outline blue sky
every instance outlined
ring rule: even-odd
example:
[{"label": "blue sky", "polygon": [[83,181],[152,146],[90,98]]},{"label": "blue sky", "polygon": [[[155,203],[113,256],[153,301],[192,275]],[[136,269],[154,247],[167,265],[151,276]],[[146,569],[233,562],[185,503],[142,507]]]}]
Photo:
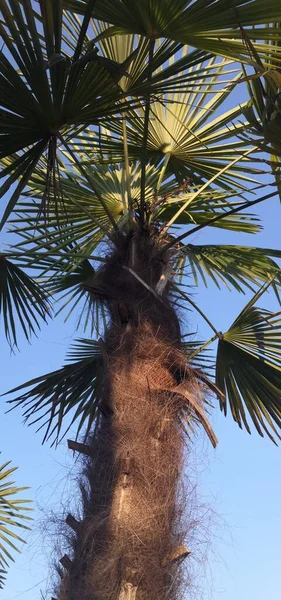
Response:
[{"label": "blue sky", "polygon": [[[212,420],[219,442],[218,448],[214,451],[203,437],[199,438],[188,461],[193,476],[197,480],[200,511],[204,513],[203,526],[198,551],[199,562],[196,567],[196,596],[205,600],[234,600],[241,599],[270,600],[279,599],[281,582],[281,516],[280,510],[281,482],[280,477],[281,449],[254,433],[250,436],[235,425],[230,417],[225,418],[217,408],[212,415]],[[1,596],[3,600],[19,598],[26,600],[38,600],[41,590],[45,592],[48,574],[48,561],[52,560],[54,540],[49,525],[51,511],[61,513],[62,497],[75,496],[75,484],[68,476],[72,469],[72,459],[64,441],[56,450],[41,445],[41,436],[23,424],[20,410],[4,415],[6,407],[2,398],[0,405],[1,462],[10,459],[19,469],[16,475],[17,484],[32,486],[28,496],[34,499],[34,530],[26,536],[27,544],[9,572],[7,584]],[[44,327],[30,346],[22,339],[20,353],[11,355],[8,346],[2,342],[0,351],[1,367],[1,390],[5,391],[31,378],[58,368],[62,363],[69,344],[77,335],[75,331],[75,318],[65,324],[62,317]],[[248,244],[280,248],[280,205],[278,198],[258,209],[265,222],[265,230],[255,237],[219,232],[215,230],[198,234],[192,243],[214,242]],[[219,330],[227,329],[245,302],[245,297],[226,291],[219,293],[211,284],[210,289],[200,288],[197,301]],[[195,331],[194,322],[198,327],[198,337],[209,335],[206,326],[187,312],[186,331]],[[262,299],[268,308],[276,309],[274,298],[268,295]]]}]

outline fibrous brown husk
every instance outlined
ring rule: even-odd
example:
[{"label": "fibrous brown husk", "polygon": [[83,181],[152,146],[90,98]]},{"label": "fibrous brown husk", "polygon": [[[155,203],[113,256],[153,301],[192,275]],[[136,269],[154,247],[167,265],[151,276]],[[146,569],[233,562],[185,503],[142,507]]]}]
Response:
[{"label": "fibrous brown husk", "polygon": [[182,522],[184,508],[182,504],[181,476],[185,441],[179,421],[184,399],[177,391],[180,381],[184,381],[190,397],[199,394],[180,347],[180,329],[178,319],[169,302],[169,286],[164,284],[160,297],[156,286],[168,267],[169,257],[159,258],[159,244],[149,236],[131,232],[110,258],[107,266],[96,276],[111,314],[111,324],[104,339],[105,371],[103,404],[95,431],[88,440],[92,456],[86,457],[81,482],[82,518],[73,536],[70,561],[66,566],[58,592],[58,600],[179,600],[181,561],[176,552],[185,542],[186,532]]}]

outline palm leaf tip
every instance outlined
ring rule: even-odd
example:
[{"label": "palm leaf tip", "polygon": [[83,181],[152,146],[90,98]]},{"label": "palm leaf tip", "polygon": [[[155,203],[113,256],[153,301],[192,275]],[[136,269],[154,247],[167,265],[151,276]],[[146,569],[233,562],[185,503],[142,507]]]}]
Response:
[{"label": "palm leaf tip", "polygon": [[0,313],[3,323],[5,335],[11,347],[18,345],[17,338],[17,331],[20,327],[28,341],[32,333],[36,333],[36,329],[40,329],[40,320],[46,321],[47,316],[50,315],[50,304],[47,295],[36,281],[30,277],[4,254],[0,254]]},{"label": "palm leaf tip", "polygon": [[31,510],[29,503],[31,501],[17,498],[18,494],[27,488],[20,488],[16,486],[14,482],[9,480],[10,476],[16,469],[16,467],[10,467],[10,462],[0,465],[0,589],[3,589],[6,577],[9,562],[14,560],[13,553],[19,551],[19,545],[25,542],[22,537],[17,534],[18,530],[28,530],[30,529],[26,523],[30,518],[26,513]]},{"label": "palm leaf tip", "polygon": [[24,417],[29,424],[38,426],[38,430],[45,429],[43,441],[52,440],[53,444],[64,437],[73,423],[77,423],[77,436],[84,427],[88,432],[96,418],[101,395],[103,360],[100,344],[96,341],[85,339],[78,339],[71,347],[67,357],[67,364],[60,369],[27,382],[7,393],[12,394],[21,392],[19,396],[8,402],[22,408]]},{"label": "palm leaf tip", "polygon": [[198,285],[199,276],[207,287],[207,278],[212,279],[216,286],[220,289],[221,284],[229,288],[232,287],[239,292],[244,292],[245,288],[253,289],[267,281],[269,276],[274,276],[276,283],[280,285],[281,281],[281,270],[278,264],[274,261],[272,257],[279,259],[281,258],[281,251],[270,249],[258,248],[247,246],[223,245],[204,245],[198,246],[190,244],[181,247],[181,255],[188,260],[191,271],[195,284]]},{"label": "palm leaf tip", "polygon": [[[244,62],[252,63],[252,56],[245,42],[245,29],[250,40],[256,40],[256,30],[252,25],[259,25],[260,40],[274,39],[277,28],[275,24],[270,31],[266,23],[280,21],[280,6],[278,1],[265,4],[262,0],[255,0],[255,2],[243,2],[239,0],[227,3],[223,0],[197,0],[190,2],[183,0],[177,0],[172,3],[168,0],[137,0],[134,4],[134,10],[131,12],[128,0],[113,0],[105,3],[101,0],[97,0],[94,6],[93,13],[94,17],[112,25],[111,29],[115,32],[122,33],[137,33],[147,37],[169,38],[199,48],[203,46],[205,50],[221,56],[226,56]],[[64,0],[64,6],[68,9],[79,14],[84,14],[88,5],[87,0]],[[265,44],[257,44],[263,57],[271,57],[271,45]],[[273,48],[274,56],[279,56],[278,48]],[[243,33],[239,24],[243,23]],[[251,45],[256,48],[256,41]]]},{"label": "palm leaf tip", "polygon": [[1,591],[4,587],[4,586],[6,579],[7,571],[1,568],[0,569],[0,589]]}]

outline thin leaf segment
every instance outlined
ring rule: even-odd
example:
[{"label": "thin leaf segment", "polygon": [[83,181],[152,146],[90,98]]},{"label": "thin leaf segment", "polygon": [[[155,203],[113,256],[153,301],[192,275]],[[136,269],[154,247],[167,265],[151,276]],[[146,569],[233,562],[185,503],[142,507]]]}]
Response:
[{"label": "thin leaf segment", "polygon": [[2,589],[6,578],[7,567],[10,561],[14,560],[13,555],[15,551],[18,552],[20,544],[24,543],[24,540],[19,536],[18,531],[24,531],[29,529],[26,522],[30,520],[28,513],[31,509],[29,505],[30,501],[18,498],[18,494],[27,489],[26,487],[19,488],[15,486],[15,482],[10,480],[10,476],[18,469],[15,467],[11,467],[10,462],[0,465],[0,589]]}]

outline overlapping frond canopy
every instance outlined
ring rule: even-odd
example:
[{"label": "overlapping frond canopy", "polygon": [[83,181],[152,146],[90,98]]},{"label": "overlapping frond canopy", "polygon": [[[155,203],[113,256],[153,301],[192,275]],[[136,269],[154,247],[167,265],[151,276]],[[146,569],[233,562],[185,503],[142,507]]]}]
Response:
[{"label": "overlapping frond canopy", "polygon": [[281,104],[280,100],[281,86],[281,77],[280,70],[273,70],[271,67],[265,74],[265,82],[261,81],[259,69],[257,70],[256,75],[247,79],[248,90],[249,90],[250,99],[243,108],[243,113],[248,123],[242,135],[245,142],[253,143],[257,145],[261,151],[268,155],[268,159],[280,191],[281,153]]},{"label": "overlapping frond canopy", "polygon": [[[275,39],[277,35],[275,27],[270,28],[268,23],[280,21],[280,7],[275,0],[269,0],[266,5],[262,0],[235,0],[230,3],[223,0],[194,0],[176,0],[172,3],[168,0],[136,0],[133,12],[130,0],[97,0],[94,5],[92,15],[97,18],[108,23],[112,26],[107,35],[118,33],[135,33],[150,38],[169,38],[223,56],[234,58],[243,62],[251,61],[244,44],[240,26],[247,28],[247,34],[251,40],[256,40],[255,45],[261,56],[267,57],[270,53],[266,45],[259,41],[266,39]],[[87,6],[87,0],[64,0],[64,6],[77,13],[84,14]],[[256,25],[260,25],[258,33],[251,27]],[[277,48],[276,56],[281,58]]]},{"label": "overlapping frond canopy", "polygon": [[61,2],[41,3],[38,12],[34,11],[32,0],[21,3],[15,1],[9,2],[2,0],[1,5],[0,33],[4,44],[0,51],[1,102],[2,108],[0,122],[0,157],[10,156],[14,159],[2,172],[1,176],[6,178],[0,194],[1,198],[15,181],[19,182],[11,197],[4,216],[5,220],[28,181],[41,156],[45,153],[48,157],[48,179],[55,176],[56,170],[57,141],[79,125],[98,121],[108,115],[118,112],[117,101],[120,96],[120,89],[103,65],[98,62],[79,62],[81,47],[85,39],[85,32],[78,36],[74,50],[70,55],[62,40],[63,14]]},{"label": "overlapping frond canopy", "polygon": [[[78,131],[91,125],[95,127],[113,116],[117,120],[127,109],[141,104],[148,87],[151,93],[164,93],[168,80],[173,87],[180,74],[180,81],[190,90],[196,83],[194,75],[190,68],[201,64],[210,54],[200,50],[193,50],[181,59],[176,59],[182,43],[165,40],[157,49],[151,68],[153,75],[147,83],[147,66],[148,46],[146,40],[130,36],[125,46],[126,58],[120,62],[98,54],[100,48],[91,45],[95,31],[88,31],[90,19],[89,11],[85,14],[82,24],[63,10],[62,2],[39,3],[37,11],[30,0],[22,2],[2,0],[1,5],[0,33],[5,44],[0,53],[0,80],[2,89],[1,100],[2,108],[0,122],[0,158],[11,157],[12,161],[2,172],[5,181],[1,188],[0,197],[4,195],[15,181],[19,182],[12,194],[2,222],[8,217],[41,157],[45,155],[48,161],[46,184],[46,196],[50,181],[56,177],[58,145],[64,146],[70,137],[75,137]],[[216,65],[210,69],[204,66],[198,71],[197,78],[201,75],[201,81],[208,80],[217,69]],[[121,81],[124,77],[131,82],[128,89],[123,89]],[[175,64],[169,64],[170,57],[175,57]]]},{"label": "overlapping frond canopy", "polygon": [[[147,144],[147,158],[158,165],[164,158],[167,172],[177,175],[178,180],[189,177],[194,183],[199,184],[217,175],[216,183],[229,190],[233,185],[244,190],[249,183],[257,183],[257,177],[263,171],[252,165],[247,153],[249,145],[234,137],[245,128],[244,124],[235,122],[242,114],[244,105],[239,105],[220,115],[218,109],[229,93],[221,91],[209,97],[195,93],[168,93],[163,101],[156,101],[151,104]],[[110,160],[122,161],[123,146],[120,137],[122,133],[122,122],[112,124],[111,129],[104,128],[98,139],[84,133],[78,137],[79,150],[88,154],[88,162],[95,162],[95,151],[101,151],[104,158],[108,155]],[[140,108],[133,113],[129,112],[127,129],[129,158],[135,161],[141,159],[144,115],[144,110]],[[224,167],[233,162],[227,171],[223,171]],[[220,81],[218,72],[216,81]]]},{"label": "overlapping frond canopy", "polygon": [[[8,220],[14,243],[0,258],[0,310],[9,344],[16,345],[19,324],[27,338],[47,315],[49,303],[68,317],[79,307],[77,325],[87,336],[102,335],[107,325],[107,310],[99,294],[96,272],[106,261],[113,245],[139,222],[143,222],[171,253],[172,300],[206,320],[215,335],[208,341],[186,343],[187,356],[198,373],[211,372],[216,362],[206,358],[205,348],[217,340],[216,382],[221,407],[225,412],[228,405],[235,420],[248,428],[247,411],[257,430],[277,437],[280,424],[279,373],[280,317],[248,305],[224,336],[214,327],[194,296],[195,288],[210,282],[242,292],[256,290],[268,280],[279,299],[281,251],[242,243],[204,244],[203,234],[207,227],[239,234],[260,233],[262,226],[252,207],[278,194],[280,185],[279,119],[281,6],[279,0],[216,0],[87,0],[37,1],[0,0],[0,31],[4,43],[0,53],[0,76],[2,112],[0,118],[0,157],[2,168],[3,224]],[[77,342],[68,365],[17,388],[15,404],[23,407],[26,419],[44,428],[44,439],[58,440],[67,427],[76,423],[78,432],[91,426],[98,413],[103,358],[101,344],[88,338]],[[275,171],[268,190],[264,190],[264,173],[270,173]],[[263,150],[272,155],[264,161]]]}]

